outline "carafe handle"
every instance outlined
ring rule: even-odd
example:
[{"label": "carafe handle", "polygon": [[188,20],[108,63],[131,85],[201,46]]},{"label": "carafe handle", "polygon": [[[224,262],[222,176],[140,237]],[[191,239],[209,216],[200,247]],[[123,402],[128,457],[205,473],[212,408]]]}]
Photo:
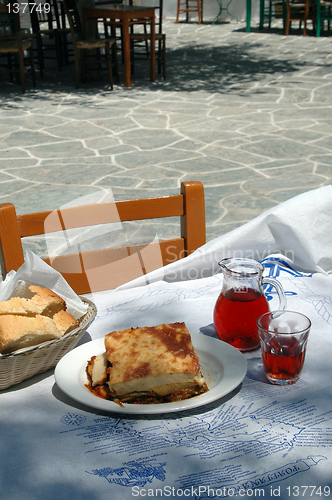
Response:
[{"label": "carafe handle", "polygon": [[286,307],[286,297],[282,286],[276,279],[268,277],[263,277],[263,284],[268,284],[272,286],[276,289],[279,299],[279,306],[278,311],[283,311]]}]

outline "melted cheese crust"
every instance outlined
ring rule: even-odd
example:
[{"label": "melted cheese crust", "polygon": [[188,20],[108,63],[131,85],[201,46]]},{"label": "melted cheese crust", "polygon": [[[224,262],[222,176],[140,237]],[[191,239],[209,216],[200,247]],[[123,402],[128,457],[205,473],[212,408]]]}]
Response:
[{"label": "melted cheese crust", "polygon": [[160,396],[180,392],[188,394],[184,398],[196,393],[208,390],[200,369],[199,359],[194,350],[189,333],[184,323],[174,323],[172,324],[164,324],[153,327],[133,328],[109,333],[105,338],[106,355],[110,366],[107,370],[109,377],[108,383],[110,391],[116,398],[133,393],[152,392]]}]

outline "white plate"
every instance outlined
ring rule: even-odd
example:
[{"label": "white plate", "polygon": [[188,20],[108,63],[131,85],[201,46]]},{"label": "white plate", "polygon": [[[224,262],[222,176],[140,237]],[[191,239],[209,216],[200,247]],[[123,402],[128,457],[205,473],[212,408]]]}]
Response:
[{"label": "white plate", "polygon": [[67,354],[60,360],[55,369],[55,380],[60,389],[74,400],[99,410],[127,414],[153,414],[173,412],[187,410],[199,407],[215,401],[229,393],[241,383],[247,373],[247,362],[244,356],[236,349],[223,341],[200,334],[191,334],[192,342],[199,358],[203,375],[209,388],[208,392],[184,401],[156,404],[124,404],[124,408],[111,401],[100,398],[92,394],[85,386],[87,382],[86,369],[87,362],[94,355],[98,355],[105,351],[104,337],[79,346]]}]

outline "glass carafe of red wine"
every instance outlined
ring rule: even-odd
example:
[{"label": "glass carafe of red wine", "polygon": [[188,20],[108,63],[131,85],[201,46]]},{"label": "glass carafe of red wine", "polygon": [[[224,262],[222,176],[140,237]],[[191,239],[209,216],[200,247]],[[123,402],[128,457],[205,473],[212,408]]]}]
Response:
[{"label": "glass carafe of red wine", "polygon": [[264,266],[259,262],[252,259],[240,258],[228,258],[220,261],[219,264],[223,272],[223,283],[221,292],[217,300],[214,311],[214,326],[220,338],[243,352],[256,349],[260,346],[260,342],[257,329],[257,318],[269,310],[269,306],[263,290],[263,284],[268,284],[273,286],[276,290],[279,297],[279,307],[273,308],[276,310],[281,310],[285,309],[286,301],[285,295],[281,284],[276,279],[268,277],[263,277]]}]

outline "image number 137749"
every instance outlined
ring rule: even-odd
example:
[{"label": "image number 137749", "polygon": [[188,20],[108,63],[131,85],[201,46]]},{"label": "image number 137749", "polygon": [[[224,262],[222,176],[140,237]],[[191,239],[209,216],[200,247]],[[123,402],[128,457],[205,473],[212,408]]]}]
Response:
[{"label": "image number 137749", "polygon": [[49,3],[24,2],[19,2],[21,3],[8,3],[7,6],[8,12],[13,13],[18,13],[23,14],[28,12],[32,12],[34,11],[42,13],[43,12],[47,14],[50,12],[51,6]]}]

